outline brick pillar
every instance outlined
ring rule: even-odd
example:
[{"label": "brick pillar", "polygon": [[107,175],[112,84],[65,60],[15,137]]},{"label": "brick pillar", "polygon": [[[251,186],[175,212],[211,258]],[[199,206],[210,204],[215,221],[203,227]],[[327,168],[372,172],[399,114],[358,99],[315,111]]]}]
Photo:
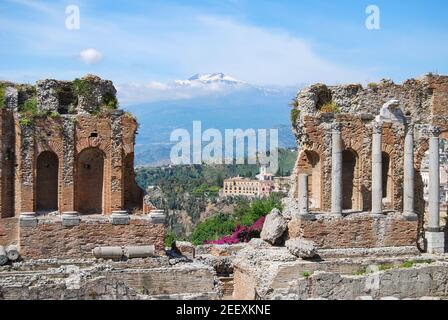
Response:
[{"label": "brick pillar", "polygon": [[37,225],[37,221],[35,209],[35,151],[34,130],[32,126],[21,125],[20,129],[21,131],[21,137],[19,155],[19,164],[20,176],[19,180],[20,186],[20,222],[21,226],[33,226]]},{"label": "brick pillar", "polygon": [[123,127],[120,113],[113,116],[111,124],[112,128],[111,147],[111,173],[110,200],[111,210],[112,214],[125,214],[124,207],[124,196],[123,167],[124,163],[123,146],[123,136],[122,129]]},{"label": "brick pillar", "polygon": [[60,211],[63,213],[67,213],[71,215],[75,213],[75,201],[74,178],[75,173],[74,169],[76,165],[75,157],[76,151],[75,133],[76,127],[74,122],[72,119],[64,118],[64,122],[63,141],[63,159],[58,159],[63,162],[63,164],[59,179],[62,179],[62,183],[60,183],[61,189]]}]

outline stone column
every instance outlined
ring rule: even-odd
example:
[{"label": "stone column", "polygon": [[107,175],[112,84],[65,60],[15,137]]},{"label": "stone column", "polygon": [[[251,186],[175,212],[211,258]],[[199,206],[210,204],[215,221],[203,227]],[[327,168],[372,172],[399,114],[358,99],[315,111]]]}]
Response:
[{"label": "stone column", "polygon": [[335,214],[342,215],[342,144],[341,127],[341,123],[334,122],[332,128],[332,213]]},{"label": "stone column", "polygon": [[308,175],[306,174],[299,174],[298,180],[299,188],[298,202],[299,206],[299,214],[300,216],[309,214],[309,210],[308,185]]},{"label": "stone column", "polygon": [[404,174],[403,197],[403,209],[405,217],[412,219],[417,218],[414,207],[415,203],[415,186],[414,151],[414,124],[407,124],[407,132],[405,137],[404,154]]},{"label": "stone column", "polygon": [[429,145],[429,184],[428,188],[429,194],[428,206],[429,210],[429,231],[433,231],[437,232],[440,231],[440,167],[439,144],[439,139],[440,131],[437,127],[433,127],[430,132]]},{"label": "stone column", "polygon": [[441,230],[440,225],[440,166],[439,143],[440,128],[435,127],[430,128],[429,147],[429,198],[428,202],[429,210],[429,216],[428,229],[426,233],[427,245],[427,249],[429,253],[444,253],[444,234]]},{"label": "stone column", "polygon": [[383,185],[382,178],[382,123],[375,122],[373,126],[372,147],[372,214],[382,214]]}]

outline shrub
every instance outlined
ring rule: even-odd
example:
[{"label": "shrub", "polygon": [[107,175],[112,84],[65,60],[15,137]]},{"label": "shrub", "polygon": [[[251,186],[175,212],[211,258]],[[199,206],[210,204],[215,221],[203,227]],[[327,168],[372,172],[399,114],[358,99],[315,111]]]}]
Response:
[{"label": "shrub", "polygon": [[205,244],[215,244],[219,245],[228,244],[235,244],[243,242],[248,242],[254,238],[259,238],[265,221],[265,217],[263,216],[256,221],[253,225],[249,227],[245,226],[237,225],[237,226],[231,236],[225,236],[217,240],[213,241],[206,241]]},{"label": "shrub", "polygon": [[175,233],[171,230],[169,230],[166,235],[165,242],[165,247],[171,247],[174,242],[176,241],[176,237]]},{"label": "shrub", "polygon": [[307,278],[309,278],[311,275],[309,271],[305,271],[303,272],[302,273],[302,277]]},{"label": "shrub", "polygon": [[299,110],[294,108],[295,109],[291,109],[291,114],[290,114],[292,125],[295,126],[300,115],[300,111]]},{"label": "shrub", "polygon": [[414,266],[414,262],[410,261],[406,261],[402,264],[402,268],[412,268]]},{"label": "shrub", "polygon": [[281,200],[282,196],[278,194],[271,194],[268,198],[264,199],[255,200],[250,204],[247,202],[240,202],[236,207],[234,211],[234,215],[236,216],[238,223],[244,226],[248,226],[252,224],[260,218],[260,217],[265,216],[271,212],[275,208],[282,210]]},{"label": "shrub", "polygon": [[20,125],[25,126],[23,127],[27,127],[31,125],[32,124],[32,120],[30,118],[26,117],[21,117],[19,121]]},{"label": "shrub", "polygon": [[203,244],[207,241],[219,239],[219,238],[230,234],[235,230],[236,224],[232,216],[227,214],[220,213],[201,223],[196,227],[191,236],[192,243],[195,245],[199,245]]},{"label": "shrub", "polygon": [[116,97],[113,93],[109,92],[107,92],[103,97],[103,101],[104,107],[106,107],[108,109],[114,110],[118,108],[119,105]]},{"label": "shrub", "polygon": [[60,116],[60,114],[58,112],[54,111],[50,113],[50,118],[55,119],[59,118]]},{"label": "shrub", "polygon": [[6,107],[6,86],[4,84],[0,84],[0,109]]},{"label": "shrub", "polygon": [[373,89],[374,89],[378,88],[378,84],[373,82],[372,82],[368,84],[368,88]]},{"label": "shrub", "polygon": [[322,113],[340,113],[340,109],[337,104],[333,101],[329,101],[331,102],[326,103],[319,108],[319,111]]},{"label": "shrub", "polygon": [[25,102],[21,110],[22,113],[26,113],[26,114],[34,116],[39,114],[37,113],[39,113],[37,105],[38,105],[36,96],[34,97],[25,101]]},{"label": "shrub", "polygon": [[90,97],[92,89],[92,87],[89,81],[84,79],[78,79],[78,78],[74,80],[72,84],[73,88],[73,92],[77,95],[80,95],[86,97]]}]

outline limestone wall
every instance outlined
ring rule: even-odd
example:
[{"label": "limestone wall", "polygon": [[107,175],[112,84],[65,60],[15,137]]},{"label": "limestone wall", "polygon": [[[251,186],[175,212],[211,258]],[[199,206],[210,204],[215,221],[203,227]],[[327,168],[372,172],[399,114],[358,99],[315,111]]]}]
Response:
[{"label": "limestone wall", "polygon": [[406,269],[393,269],[386,271],[365,275],[356,276],[350,275],[343,275],[332,273],[319,272],[306,279],[302,279],[294,281],[289,284],[284,288],[278,288],[273,290],[265,299],[301,300],[314,299],[344,300],[393,298],[396,299],[419,299],[425,297],[447,298],[446,286],[448,282],[448,269],[446,263],[437,263],[439,264]]},{"label": "limestone wall", "polygon": [[[123,265],[117,265],[113,263],[82,266],[74,264],[65,264],[57,268],[37,270],[23,272],[19,269],[0,272],[0,300],[133,300],[138,299],[143,300],[166,299],[219,299],[220,294],[219,288],[215,286],[216,277],[213,269],[200,264],[179,265],[174,267],[166,266],[162,268],[151,267],[151,261],[146,261],[147,268],[137,267],[133,264]],[[36,268],[41,268],[45,266],[36,262]]]}]

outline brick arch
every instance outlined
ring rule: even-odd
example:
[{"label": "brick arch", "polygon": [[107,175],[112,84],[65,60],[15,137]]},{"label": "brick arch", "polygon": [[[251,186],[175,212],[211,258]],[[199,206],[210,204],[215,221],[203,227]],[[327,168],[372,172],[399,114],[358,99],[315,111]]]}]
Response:
[{"label": "brick arch", "polygon": [[105,157],[108,159],[111,151],[111,145],[110,141],[105,141],[107,140],[98,137],[92,138],[94,137],[83,137],[78,140],[76,144],[76,150],[79,155],[83,150],[90,148],[97,148],[103,152]]},{"label": "brick arch", "polygon": [[35,200],[36,204],[36,211],[58,211],[59,187],[60,181],[59,177],[60,169],[60,162],[56,153],[52,151],[42,151],[36,159],[36,196]]},{"label": "brick arch", "polygon": [[49,151],[53,152],[57,155],[59,159],[63,159],[63,145],[62,141],[56,140],[48,140],[50,141],[44,140],[39,140],[36,146],[36,150],[38,155],[42,153],[42,152]]},{"label": "brick arch", "polygon": [[76,210],[82,214],[102,214],[105,208],[105,163],[106,155],[99,147],[90,147],[82,150],[76,157],[75,180],[75,204]]},{"label": "brick arch", "polygon": [[[323,160],[321,154],[316,150],[312,150],[308,149],[301,152],[298,159],[298,167],[297,174],[304,173],[309,174],[308,181],[308,185],[310,204],[310,209],[315,209],[313,210],[321,209],[323,204],[322,198],[323,196]],[[300,184],[296,183],[297,188],[296,192],[297,196],[299,191],[298,188]]]}]

